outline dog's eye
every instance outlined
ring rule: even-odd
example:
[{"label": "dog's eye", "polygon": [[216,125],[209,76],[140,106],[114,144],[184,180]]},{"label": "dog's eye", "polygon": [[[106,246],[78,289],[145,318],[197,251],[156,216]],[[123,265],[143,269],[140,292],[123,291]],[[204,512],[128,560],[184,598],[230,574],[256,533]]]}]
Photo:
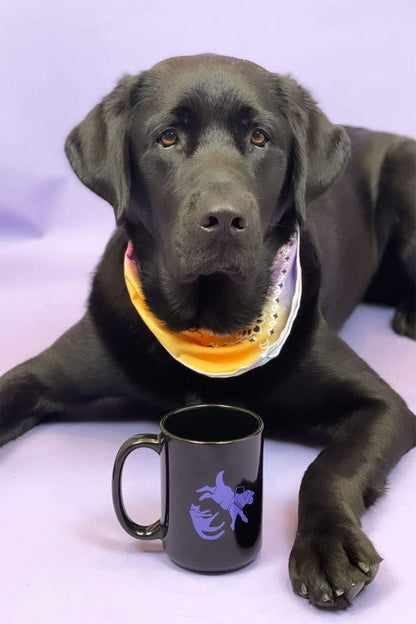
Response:
[{"label": "dog's eye", "polygon": [[261,130],[259,129],[255,129],[257,130],[254,130],[251,136],[251,143],[252,143],[258,147],[264,147],[267,142],[269,141],[269,137]]},{"label": "dog's eye", "polygon": [[159,139],[159,141],[163,146],[164,147],[169,147],[175,145],[178,141],[178,137],[175,131],[173,130],[168,130],[163,133]]}]

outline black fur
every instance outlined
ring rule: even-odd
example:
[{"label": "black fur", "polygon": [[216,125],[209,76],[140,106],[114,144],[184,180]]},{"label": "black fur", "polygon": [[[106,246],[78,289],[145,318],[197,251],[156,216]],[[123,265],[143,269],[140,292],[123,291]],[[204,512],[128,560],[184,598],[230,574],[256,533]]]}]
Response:
[{"label": "black fur", "polygon": [[[160,416],[168,409],[196,402],[228,403],[256,410],[266,421],[266,431],[324,433],[328,444],[306,471],[300,489],[298,530],[288,566],[294,591],[321,607],[345,608],[360,589],[375,577],[381,558],[360,528],[360,515],[383,493],[387,473],[415,443],[415,419],[401,398],[334,333],[363,298],[397,306],[394,327],[398,333],[415,337],[415,142],[404,137],[332,125],[308,93],[291,78],[272,74],[250,62],[211,55],[170,59],[137,76],[125,76],[111,93],[70,133],[64,150],[80,180],[114,206],[118,227],[108,244],[95,275],[86,315],[47,350],[2,377],[2,444],[14,438],[41,420],[65,413],[70,406],[105,397],[123,397],[145,404]],[[235,378],[213,379],[193,372],[175,361],[148,330],[132,306],[123,280],[123,258],[128,240],[132,241],[149,307],[174,331],[200,326],[223,334],[247,327],[261,311],[269,285],[269,269],[275,253],[298,223],[301,227],[300,242],[303,285],[301,307],[291,333],[280,355],[271,362]],[[177,133],[178,143],[164,148],[161,137],[169,129]],[[269,140],[262,147],[252,143],[251,134],[259,127]]]}]

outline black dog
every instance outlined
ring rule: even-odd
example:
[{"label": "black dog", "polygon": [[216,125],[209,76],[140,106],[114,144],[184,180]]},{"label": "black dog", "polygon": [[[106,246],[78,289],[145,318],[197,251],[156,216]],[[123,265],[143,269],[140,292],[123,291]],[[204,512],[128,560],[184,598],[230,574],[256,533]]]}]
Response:
[{"label": "black dog", "polygon": [[[118,226],[97,269],[86,315],[46,351],[3,376],[1,442],[7,442],[49,416],[63,414],[71,404],[118,395],[160,406],[159,411],[197,402],[234,404],[253,409],[264,417],[268,430],[321,431],[329,442],[305,473],[300,489],[298,530],[288,565],[294,590],[317,606],[343,608],[376,575],[381,558],[360,527],[360,515],[382,494],[387,473],[415,443],[416,422],[403,400],[362,361],[335,333],[362,298],[395,306],[394,331],[415,338],[416,324],[414,291],[416,282],[415,189],[411,182],[415,172],[416,142],[402,137],[332,125],[304,89],[289,77],[273,74],[250,62],[212,55],[170,59],[137,76],[124,76],[111,94],[104,98],[70,134],[64,149],[79,180],[114,206]],[[149,330],[131,303],[124,279],[123,260],[129,239],[132,243],[148,307],[173,332],[202,328],[218,334],[232,334],[250,326],[261,313],[270,285],[270,269],[275,255],[299,226],[303,289],[300,308],[281,353],[267,364],[233,377],[213,378],[193,371],[173,358]]]}]

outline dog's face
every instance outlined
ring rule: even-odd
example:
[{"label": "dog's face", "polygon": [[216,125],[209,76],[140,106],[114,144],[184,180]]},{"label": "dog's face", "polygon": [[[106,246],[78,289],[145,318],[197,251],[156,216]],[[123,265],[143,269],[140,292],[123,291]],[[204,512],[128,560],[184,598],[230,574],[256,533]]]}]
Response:
[{"label": "dog's face", "polygon": [[134,246],[145,294],[151,309],[174,330],[202,327],[221,333],[230,333],[249,325],[260,313],[269,286],[270,266],[277,249],[287,239],[297,220],[303,224],[306,203],[324,191],[338,174],[348,155],[348,139],[342,128],[332,125],[314,103],[307,92],[291,79],[273,74],[252,63],[213,55],[168,59],[136,77],[126,76],[68,137],[65,150],[73,167],[83,183],[114,205],[118,224],[125,223]]},{"label": "dog's face", "polygon": [[204,60],[192,58],[165,60],[140,79],[136,89],[140,102],[131,118],[129,135],[133,164],[133,202],[130,217],[134,220],[144,219],[148,228],[158,236],[158,248],[164,263],[179,281],[192,282],[200,277],[219,273],[237,281],[256,278],[262,264],[262,246],[268,232],[279,220],[278,199],[287,169],[287,159],[290,148],[290,134],[287,121],[275,111],[269,75],[255,66],[210,58]]}]

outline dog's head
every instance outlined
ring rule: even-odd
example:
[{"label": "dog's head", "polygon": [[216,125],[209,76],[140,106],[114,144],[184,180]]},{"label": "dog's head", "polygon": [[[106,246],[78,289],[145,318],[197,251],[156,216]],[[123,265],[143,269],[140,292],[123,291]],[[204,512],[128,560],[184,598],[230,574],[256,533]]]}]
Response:
[{"label": "dog's head", "polygon": [[154,313],[176,331],[199,326],[221,333],[228,333],[249,325],[260,312],[269,286],[270,268],[276,250],[285,240],[297,221],[304,225],[306,205],[329,187],[342,168],[349,154],[349,140],[342,127],[331,124],[306,91],[289,77],[275,74],[247,61],[213,55],[170,58],[137,76],[124,76],[110,94],[104,98],[70,134],[66,142],[65,150],[73,169],[84,184],[113,205],[118,225],[125,224],[134,246],[146,298]]}]

